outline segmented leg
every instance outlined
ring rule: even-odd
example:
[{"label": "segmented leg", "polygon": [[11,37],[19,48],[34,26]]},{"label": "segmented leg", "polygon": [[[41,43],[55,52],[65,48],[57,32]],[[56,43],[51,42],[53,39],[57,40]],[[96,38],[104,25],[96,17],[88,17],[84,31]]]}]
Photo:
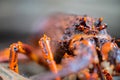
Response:
[{"label": "segmented leg", "polygon": [[38,64],[39,60],[38,57],[33,53],[32,52],[33,49],[28,45],[26,44],[21,43],[23,42],[17,42],[19,43],[14,43],[11,45],[10,46],[9,50],[10,48],[10,55],[9,60],[10,58],[9,68],[14,71],[18,73],[19,72],[18,69],[18,53],[21,53],[26,55],[31,59],[37,62]]},{"label": "segmented leg", "polygon": [[18,69],[18,60],[17,57],[18,59],[18,55],[17,51],[18,51],[16,47],[12,45],[10,47],[10,59],[9,68],[15,72],[18,73],[19,72]]},{"label": "segmented leg", "polygon": [[[42,49],[42,51],[44,58],[48,64],[50,69],[53,73],[57,74],[58,70],[57,72],[57,67],[55,62],[53,58],[53,54],[51,50],[50,43],[50,38],[45,35],[40,39],[39,44]],[[57,76],[56,80],[60,80],[59,76],[58,78]]]}]

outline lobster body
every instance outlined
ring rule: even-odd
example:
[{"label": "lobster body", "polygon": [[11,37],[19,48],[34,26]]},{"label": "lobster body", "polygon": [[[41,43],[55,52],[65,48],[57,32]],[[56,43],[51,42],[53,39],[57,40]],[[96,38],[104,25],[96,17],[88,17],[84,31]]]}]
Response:
[{"label": "lobster body", "polygon": [[[38,40],[41,36],[41,35],[45,34],[51,38],[51,44],[52,50],[54,54],[54,58],[57,63],[60,63],[62,59],[66,52],[69,55],[76,56],[80,56],[80,53],[85,54],[81,52],[81,50],[84,52],[79,46],[82,46],[81,43],[83,44],[87,44],[85,45],[89,46],[91,45],[85,43],[91,43],[94,47],[91,47],[91,49],[94,48],[96,51],[96,53],[94,53],[93,52],[92,57],[94,57],[92,62],[96,64],[100,64],[100,66],[105,61],[107,61],[112,67],[114,64],[114,67],[117,65],[115,64],[119,64],[119,52],[120,52],[118,47],[114,40],[107,32],[107,24],[103,23],[102,22],[103,18],[96,18],[90,17],[85,15],[85,16],[63,14],[56,14],[52,16],[48,17],[46,22],[45,20],[45,25],[40,25],[44,27],[39,31],[38,31],[37,35],[38,39],[35,39]],[[87,57],[87,54],[92,54],[88,50],[86,55]],[[111,76],[106,78],[108,79],[110,77],[110,80],[111,80]],[[106,69],[105,67],[106,66],[100,68]],[[114,69],[116,68],[112,68],[112,70],[116,70]],[[118,69],[119,69],[118,65],[117,68]],[[38,41],[34,41],[36,42]],[[84,48],[86,48],[85,46]],[[90,62],[91,64],[91,61]],[[102,75],[101,76],[102,78]]]},{"label": "lobster body", "polygon": [[[100,19],[90,17],[85,15],[85,16],[74,15],[72,14],[70,15],[66,14],[61,13],[57,14],[54,14],[41,23],[39,23],[43,25],[40,25],[40,29],[38,29],[37,33],[33,36],[36,36],[32,38],[34,38],[34,44],[38,45],[39,44],[35,42],[38,42],[40,37],[42,37],[43,34],[45,34],[51,38],[51,45],[53,53],[54,53],[55,59],[57,62],[58,63],[59,63],[61,59],[65,52],[67,52],[69,54],[73,54],[69,49],[70,41],[74,40],[73,38],[77,37],[80,38],[91,38],[95,40],[96,41],[96,45],[101,49],[103,53],[104,51],[102,47],[103,44],[107,42],[111,42],[112,43],[112,37],[108,34],[106,29],[107,25],[102,23],[103,18],[98,18]],[[116,44],[113,41],[113,43],[115,46]],[[81,37],[78,37],[79,36]],[[64,49],[61,49],[62,48]]]}]

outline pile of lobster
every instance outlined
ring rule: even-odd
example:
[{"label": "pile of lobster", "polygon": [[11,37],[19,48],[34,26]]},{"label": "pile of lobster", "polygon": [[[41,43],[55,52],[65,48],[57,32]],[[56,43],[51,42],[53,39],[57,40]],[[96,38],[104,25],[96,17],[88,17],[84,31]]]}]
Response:
[{"label": "pile of lobster", "polygon": [[[55,78],[56,80],[60,80],[65,78],[67,76],[71,76],[69,75],[75,74],[76,78],[76,80],[99,80],[97,79],[104,80],[113,80],[113,76],[119,76],[120,74],[120,50],[117,44],[116,45],[116,40],[110,36],[107,32],[107,24],[103,23],[103,18],[93,18],[86,15],[84,16],[73,15],[63,14],[55,14],[53,15],[46,19],[48,20],[43,21],[44,24],[40,25],[40,28],[38,32],[34,36],[36,37],[32,37],[32,42],[35,44],[34,47],[24,43],[20,42],[11,44],[9,48],[7,49],[9,54],[10,54],[9,64],[9,68],[17,73],[19,72],[18,67],[18,53],[21,53],[26,55],[32,60],[38,63],[48,67],[53,74],[51,76],[54,75],[51,79]],[[37,76],[37,78],[35,77],[33,78],[37,80],[41,79],[43,79]],[[42,78],[51,80],[50,79],[50,77],[49,78]],[[38,50],[37,52],[35,51]]]}]

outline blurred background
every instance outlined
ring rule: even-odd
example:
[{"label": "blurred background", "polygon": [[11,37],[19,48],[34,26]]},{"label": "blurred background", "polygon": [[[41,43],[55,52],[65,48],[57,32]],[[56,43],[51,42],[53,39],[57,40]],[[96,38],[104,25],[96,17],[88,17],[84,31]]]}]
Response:
[{"label": "blurred background", "polygon": [[37,28],[35,25],[37,21],[38,24],[40,20],[44,19],[47,15],[57,12],[59,12],[82,15],[86,14],[93,17],[102,17],[104,18],[104,22],[108,24],[108,32],[114,37],[115,37],[119,38],[120,36],[119,26],[120,20],[120,0],[0,0],[0,49],[10,46],[8,45],[19,40],[25,42],[27,42],[27,39],[30,34],[34,32]]}]

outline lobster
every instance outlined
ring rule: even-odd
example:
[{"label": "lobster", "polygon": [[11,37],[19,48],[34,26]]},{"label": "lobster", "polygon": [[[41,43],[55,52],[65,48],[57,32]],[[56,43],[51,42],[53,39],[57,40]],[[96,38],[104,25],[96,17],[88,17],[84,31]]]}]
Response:
[{"label": "lobster", "polygon": [[[34,43],[34,47],[31,46],[22,42],[14,43],[9,47],[10,59],[9,68],[14,71],[18,73],[18,61],[17,56],[18,58],[18,53],[21,53],[26,55],[32,60],[40,64],[42,63],[45,66],[49,66],[49,69],[54,73],[52,74],[57,75],[53,77],[57,80],[59,80],[67,76],[73,74],[73,73],[77,75],[76,79],[89,80],[99,80],[97,79],[106,80],[113,80],[113,75],[119,75],[120,71],[120,50],[117,44],[116,43],[115,39],[110,36],[107,31],[107,24],[103,23],[103,18],[96,18],[90,17],[86,15],[82,16],[71,14],[73,15],[63,14],[55,14],[53,15],[46,19],[48,20],[43,21],[44,24],[40,25],[40,29],[36,29],[39,30],[32,38],[32,42]],[[35,53],[35,48],[38,47],[40,56],[39,58]],[[62,66],[59,70],[57,67],[58,64]],[[80,76],[83,75],[85,76]]]}]

